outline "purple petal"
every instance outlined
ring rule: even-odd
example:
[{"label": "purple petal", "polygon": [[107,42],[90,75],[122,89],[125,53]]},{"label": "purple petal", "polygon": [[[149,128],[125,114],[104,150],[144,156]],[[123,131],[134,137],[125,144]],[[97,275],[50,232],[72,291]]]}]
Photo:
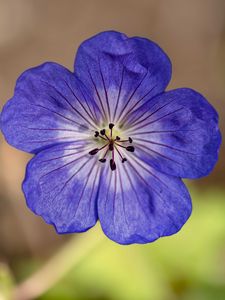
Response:
[{"label": "purple petal", "polygon": [[170,91],[156,97],[143,106],[126,119],[126,125],[127,133],[132,137],[137,150],[136,155],[160,171],[175,176],[187,178],[196,178],[207,175],[213,168],[218,158],[218,153],[221,142],[221,136],[218,127],[218,115],[214,109],[202,95],[190,89],[179,89]]},{"label": "purple petal", "polygon": [[82,43],[78,50],[75,62],[75,73],[88,87],[92,92],[96,102],[102,112],[102,115],[106,122],[113,122],[122,125],[126,115],[152,97],[164,91],[171,77],[171,64],[168,57],[158,45],[147,39],[135,37],[129,38],[125,35],[118,32],[109,31],[101,33],[89,39]]},{"label": "purple petal", "polygon": [[97,218],[96,198],[98,193],[99,177],[100,168],[95,159],[88,155],[89,149],[81,144],[70,143],[66,146],[54,146],[49,150],[45,150],[35,156],[29,163],[27,168],[26,177],[23,184],[23,190],[26,198],[27,204],[32,211],[38,215],[42,216],[46,222],[54,225],[58,233],[62,233],[79,232],[84,231],[95,225]]},{"label": "purple petal", "polygon": [[98,202],[98,213],[100,222],[103,230],[109,238],[121,244],[142,243],[152,242],[160,237],[171,235],[180,230],[183,225],[187,220],[191,213],[191,200],[187,190],[180,178],[174,177],[160,173],[146,164],[135,158],[129,160],[123,164],[118,164],[116,170],[112,172],[105,171],[102,176]]},{"label": "purple petal", "polygon": [[17,82],[13,98],[7,102],[3,109],[1,116],[1,128],[5,137],[10,144],[22,150],[35,153],[45,148],[55,144],[76,140],[85,139],[91,130],[95,130],[96,122],[100,117],[99,113],[83,84],[67,69],[55,63],[46,63],[42,65],[24,72],[19,78]]}]

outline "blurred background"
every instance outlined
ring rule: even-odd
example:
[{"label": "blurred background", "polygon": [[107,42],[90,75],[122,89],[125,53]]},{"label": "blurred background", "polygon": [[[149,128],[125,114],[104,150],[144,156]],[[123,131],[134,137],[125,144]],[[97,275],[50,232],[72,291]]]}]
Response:
[{"label": "blurred background", "polygon": [[[193,201],[193,214],[180,233],[174,236],[162,239],[152,244],[144,245],[122,246],[116,244],[105,237],[98,226],[85,234],[58,236],[52,227],[27,209],[21,189],[26,164],[30,156],[9,146],[0,133],[0,300],[16,299],[23,300],[35,299],[48,300],[148,300],[198,300],[225,299],[225,148],[221,148],[219,161],[213,172],[206,178],[188,182]],[[128,35],[144,36],[155,41],[167,52],[173,63],[173,78],[168,88],[191,87],[202,93],[214,106],[220,114],[220,124],[223,136],[225,128],[225,0],[101,0],[0,0],[0,109],[12,95],[16,79],[24,70],[47,61],[56,61],[72,70],[76,49],[83,40],[101,31],[112,29],[124,32]]]}]

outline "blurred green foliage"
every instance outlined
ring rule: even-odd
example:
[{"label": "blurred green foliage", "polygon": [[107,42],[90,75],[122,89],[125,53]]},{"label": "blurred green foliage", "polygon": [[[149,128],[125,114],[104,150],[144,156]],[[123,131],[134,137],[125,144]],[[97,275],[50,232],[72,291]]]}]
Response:
[{"label": "blurred green foliage", "polygon": [[56,286],[39,299],[45,300],[54,300],[61,299],[70,300],[75,299],[84,300],[88,299],[137,300],[165,300],[169,299],[200,300],[225,300],[225,194],[219,191],[213,190],[199,193],[192,191],[193,205],[193,213],[189,221],[177,235],[161,239],[151,244],[143,245],[120,246],[106,239],[100,246],[77,266]]},{"label": "blurred green foliage", "polygon": [[[160,239],[152,244],[123,246],[117,244],[105,238],[87,255],[70,267],[71,271],[38,299],[43,300],[157,300],[225,300],[225,193],[216,189],[208,191],[208,189],[204,192],[192,191],[193,207],[193,214],[180,232],[173,236]],[[75,239],[71,246],[70,253],[75,256],[79,241]],[[28,265],[36,265],[32,262],[26,262],[20,273],[24,274],[24,269],[29,269]],[[103,235],[99,225],[97,231],[93,230],[92,235]],[[57,265],[52,268],[52,272],[57,272]],[[71,255],[71,264],[76,261]],[[70,259],[67,255],[65,262]]]},{"label": "blurred green foliage", "polygon": [[0,300],[7,300],[11,298],[11,294],[13,287],[13,282],[12,275],[10,271],[6,265],[2,263],[0,263]]}]

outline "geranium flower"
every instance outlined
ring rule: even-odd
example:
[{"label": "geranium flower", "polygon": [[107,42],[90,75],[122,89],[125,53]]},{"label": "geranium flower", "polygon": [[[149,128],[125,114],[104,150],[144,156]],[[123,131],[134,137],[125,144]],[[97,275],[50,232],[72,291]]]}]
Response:
[{"label": "geranium flower", "polygon": [[151,242],[163,236],[171,235],[179,231],[190,215],[192,208],[190,196],[181,178],[197,178],[207,175],[213,168],[217,160],[221,138],[219,130],[217,113],[202,95],[191,89],[183,88],[164,92],[171,78],[171,62],[161,48],[153,42],[144,38],[136,37],[129,38],[122,33],[110,31],[101,33],[83,42],[78,50],[75,62],[75,71],[72,72],[58,64],[49,62],[24,72],[17,81],[14,96],[4,107],[1,116],[1,129],[8,143],[21,150],[36,154],[28,164],[23,189],[28,207],[36,214],[42,216],[47,223],[54,225],[58,233],[82,232],[88,230],[99,220],[105,234],[111,239],[122,244]]}]

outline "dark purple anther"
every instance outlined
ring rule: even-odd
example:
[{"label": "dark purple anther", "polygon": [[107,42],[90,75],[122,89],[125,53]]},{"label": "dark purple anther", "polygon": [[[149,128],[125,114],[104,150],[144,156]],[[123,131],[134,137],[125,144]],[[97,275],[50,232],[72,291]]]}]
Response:
[{"label": "dark purple anther", "polygon": [[100,131],[101,135],[103,135],[104,137],[105,133],[105,129],[103,129]]},{"label": "dark purple anther", "polygon": [[135,150],[133,146],[128,146],[127,145],[126,150],[130,152],[134,152],[134,150]]},{"label": "dark purple anther", "polygon": [[110,159],[110,167],[112,171],[116,170],[116,165],[114,160],[112,159]]},{"label": "dark purple anther", "polygon": [[89,152],[90,155],[94,155],[98,153],[99,149],[97,148],[94,149]]},{"label": "dark purple anther", "polygon": [[106,162],[106,159],[104,158],[98,160],[101,162],[104,163]]}]

